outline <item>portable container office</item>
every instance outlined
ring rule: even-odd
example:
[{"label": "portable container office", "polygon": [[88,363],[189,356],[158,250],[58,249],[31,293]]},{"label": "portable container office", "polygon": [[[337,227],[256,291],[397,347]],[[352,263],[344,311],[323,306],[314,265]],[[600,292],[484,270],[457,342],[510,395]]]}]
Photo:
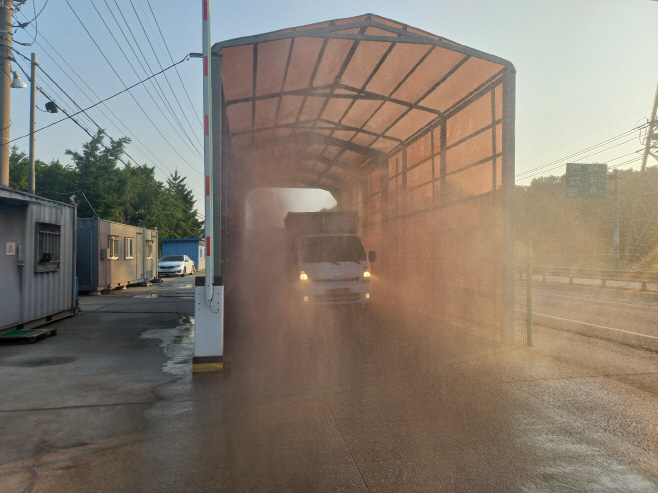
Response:
[{"label": "portable container office", "polygon": [[78,218],[78,242],[77,263],[79,290],[96,292],[134,284],[144,284],[157,277],[157,231],[95,218]]},{"label": "portable container office", "polygon": [[183,238],[181,239],[162,239],[162,256],[169,255],[187,255],[190,259],[194,261],[195,267],[197,271],[205,271],[205,240],[202,238]]},{"label": "portable container office", "polygon": [[77,299],[75,286],[76,268],[75,262],[76,208],[74,204],[65,204],[0,186],[0,274],[0,333],[7,334],[16,329],[29,329],[74,314]]}]

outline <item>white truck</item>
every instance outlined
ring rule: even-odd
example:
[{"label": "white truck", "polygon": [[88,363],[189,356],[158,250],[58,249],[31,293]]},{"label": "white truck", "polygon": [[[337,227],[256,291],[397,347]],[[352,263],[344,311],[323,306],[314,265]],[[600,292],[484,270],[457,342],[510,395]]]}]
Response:
[{"label": "white truck", "polygon": [[287,261],[286,270],[295,295],[299,297],[299,301],[309,305],[368,304],[372,299],[370,262],[376,261],[376,252],[370,251],[367,256],[361,240],[357,235],[358,213],[350,211],[320,211],[322,212],[300,213],[290,212],[284,219],[287,241]]}]

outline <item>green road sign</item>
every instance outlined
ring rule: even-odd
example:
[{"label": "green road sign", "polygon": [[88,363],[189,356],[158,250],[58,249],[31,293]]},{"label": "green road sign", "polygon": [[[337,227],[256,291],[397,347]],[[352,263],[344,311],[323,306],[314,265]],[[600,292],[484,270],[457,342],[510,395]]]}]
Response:
[{"label": "green road sign", "polygon": [[565,195],[569,198],[596,199],[604,199],[606,195],[607,173],[607,164],[567,163],[565,179]]}]

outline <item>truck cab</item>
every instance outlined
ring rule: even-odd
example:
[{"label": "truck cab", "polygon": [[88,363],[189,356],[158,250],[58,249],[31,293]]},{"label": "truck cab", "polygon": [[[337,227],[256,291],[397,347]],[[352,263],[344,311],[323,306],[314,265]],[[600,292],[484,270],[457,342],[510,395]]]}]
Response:
[{"label": "truck cab", "polygon": [[[312,234],[302,236],[296,256],[296,260],[299,290],[302,302],[310,304],[330,304],[369,303],[371,298],[371,273],[369,259],[359,237],[353,234]],[[376,256],[374,252],[370,252],[370,260],[374,260]]]},{"label": "truck cab", "polygon": [[352,211],[323,211],[312,213],[289,213],[284,222],[286,227],[288,242],[287,270],[290,281],[295,288],[293,292],[300,302],[311,305],[354,304],[368,304],[372,297],[370,262],[376,260],[376,254],[372,251],[367,255],[361,240],[356,233],[358,229],[358,214]]}]

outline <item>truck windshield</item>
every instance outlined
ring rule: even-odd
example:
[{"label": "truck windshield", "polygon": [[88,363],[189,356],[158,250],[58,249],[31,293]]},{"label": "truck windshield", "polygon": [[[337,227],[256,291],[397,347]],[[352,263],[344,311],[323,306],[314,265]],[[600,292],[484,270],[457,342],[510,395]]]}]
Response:
[{"label": "truck windshield", "polygon": [[333,262],[366,261],[366,256],[364,248],[359,238],[355,236],[323,236],[319,237],[309,237],[304,239],[302,246],[302,261],[310,263]]}]

